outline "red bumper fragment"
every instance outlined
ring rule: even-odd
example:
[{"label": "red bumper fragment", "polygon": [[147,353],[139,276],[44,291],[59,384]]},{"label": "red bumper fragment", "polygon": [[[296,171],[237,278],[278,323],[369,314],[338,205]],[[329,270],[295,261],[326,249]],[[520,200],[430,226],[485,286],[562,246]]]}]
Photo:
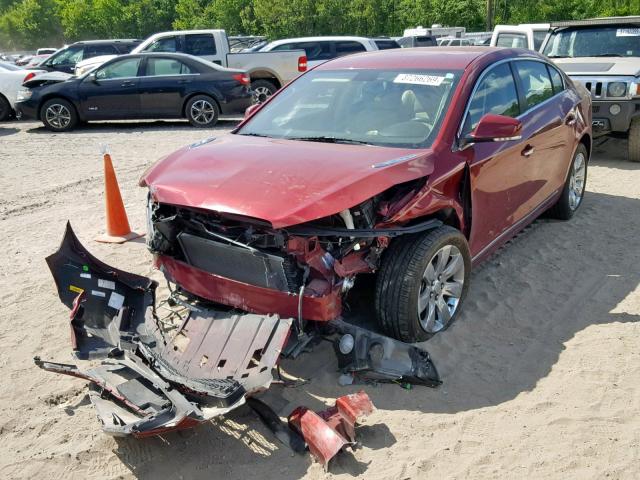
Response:
[{"label": "red bumper fragment", "polygon": [[373,411],[373,405],[367,394],[363,390],[353,394],[347,395],[337,398],[335,406],[317,413],[312,411],[305,407],[298,407],[290,415],[288,420],[291,427],[302,435],[311,453],[317,461],[321,463],[326,470],[329,462],[335,455],[347,445],[355,444],[355,426]]}]

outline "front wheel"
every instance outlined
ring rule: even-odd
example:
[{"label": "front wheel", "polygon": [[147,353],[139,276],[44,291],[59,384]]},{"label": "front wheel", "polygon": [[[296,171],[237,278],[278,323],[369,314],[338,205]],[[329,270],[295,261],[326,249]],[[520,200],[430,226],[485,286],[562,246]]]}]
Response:
[{"label": "front wheel", "polygon": [[471,267],[471,258],[466,238],[457,230],[448,226],[443,226],[422,234],[404,236],[392,242],[385,254],[377,277],[375,297],[375,305],[378,321],[385,332],[396,339],[407,342],[424,341],[449,327],[456,318],[467,292]]},{"label": "front wheel", "polygon": [[78,117],[74,106],[69,102],[63,99],[58,98],[46,101],[40,110],[40,117],[46,128],[55,132],[63,132],[71,130],[78,124]]},{"label": "front wheel", "polygon": [[7,100],[1,95],[0,96],[0,121],[3,121],[8,120],[11,115],[12,111],[11,106]]},{"label": "front wheel", "polygon": [[217,123],[219,115],[219,110],[216,101],[210,97],[205,95],[197,95],[188,101],[185,110],[187,118],[193,127],[203,128],[212,127]]},{"label": "front wheel", "polygon": [[555,205],[549,210],[549,214],[553,217],[562,220],[569,220],[574,214],[582,203],[584,195],[587,177],[587,173],[588,153],[586,147],[581,143],[576,150],[571,165],[568,176],[559,199]]}]

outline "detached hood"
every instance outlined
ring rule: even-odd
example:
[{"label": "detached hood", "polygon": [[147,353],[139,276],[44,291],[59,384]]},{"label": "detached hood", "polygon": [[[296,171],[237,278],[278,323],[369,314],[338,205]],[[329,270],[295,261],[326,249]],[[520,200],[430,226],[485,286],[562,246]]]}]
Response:
[{"label": "detached hood", "polygon": [[640,57],[581,57],[577,58],[556,58],[552,60],[570,76],[578,76],[583,75],[596,76],[600,75],[623,76],[636,76],[640,75]]},{"label": "detached hood", "polygon": [[230,134],[186,147],[161,160],[143,175],[140,183],[149,186],[153,196],[159,202],[241,215],[269,221],[276,229],[305,222],[328,216],[354,206],[395,185],[431,174],[433,170],[433,158],[430,150],[422,150],[284,140]]}]

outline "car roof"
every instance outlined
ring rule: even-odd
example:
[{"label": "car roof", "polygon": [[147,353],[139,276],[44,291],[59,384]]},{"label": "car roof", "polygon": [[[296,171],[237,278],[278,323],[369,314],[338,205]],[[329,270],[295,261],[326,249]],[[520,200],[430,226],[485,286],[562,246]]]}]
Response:
[{"label": "car roof", "polygon": [[369,42],[371,39],[367,37],[351,36],[315,36],[313,37],[304,37],[283,39],[277,40],[270,42],[269,46],[275,46],[283,44],[290,43],[324,41],[350,41]]},{"label": "car roof", "polygon": [[353,68],[370,69],[422,68],[464,70],[473,62],[477,60],[488,63],[506,58],[530,57],[537,58],[545,58],[536,52],[520,49],[479,46],[468,46],[464,47],[422,47],[406,49],[392,49],[354,54],[334,59],[320,65],[315,69],[329,70]]},{"label": "car roof", "polygon": [[142,42],[138,39],[107,39],[105,40],[88,40],[75,42],[69,45],[95,44],[101,44],[122,43],[129,43]]}]

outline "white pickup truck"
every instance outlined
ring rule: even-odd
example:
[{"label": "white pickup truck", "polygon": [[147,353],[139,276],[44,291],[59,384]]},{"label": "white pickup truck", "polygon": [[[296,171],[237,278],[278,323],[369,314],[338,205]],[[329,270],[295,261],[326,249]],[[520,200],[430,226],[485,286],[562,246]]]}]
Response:
[{"label": "white pickup truck", "polygon": [[[253,92],[259,92],[261,97],[255,100],[263,101],[265,97],[270,95],[303,72],[307,70],[307,58],[304,50],[264,52],[230,53],[229,42],[225,30],[194,30],[162,32],[152,35],[135,48],[131,53],[152,52],[178,52],[197,56],[225,67],[244,70],[250,75]],[[95,68],[115,56],[99,56],[77,63],[75,74],[81,75]]]},{"label": "white pickup truck", "polygon": [[490,43],[491,46],[514,48],[522,48],[539,51],[550,29],[550,24],[546,23],[540,24],[499,25],[494,28]]}]

